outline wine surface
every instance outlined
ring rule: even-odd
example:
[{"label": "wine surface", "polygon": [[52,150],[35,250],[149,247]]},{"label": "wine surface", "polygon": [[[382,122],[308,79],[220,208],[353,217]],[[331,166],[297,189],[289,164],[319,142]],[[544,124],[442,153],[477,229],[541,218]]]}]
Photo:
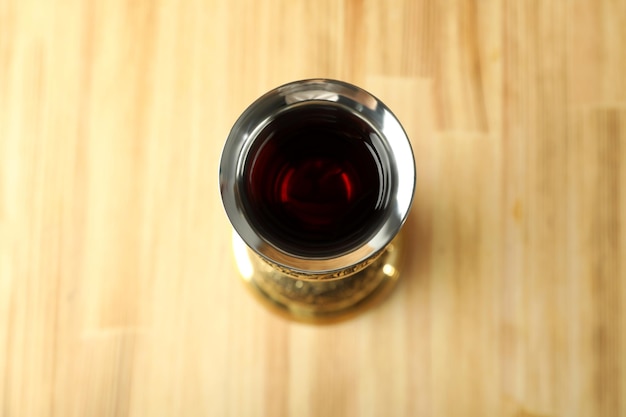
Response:
[{"label": "wine surface", "polygon": [[245,161],[243,203],[250,222],[260,235],[274,246],[291,254],[314,257],[332,257],[353,249],[365,242],[380,225],[388,199],[385,166],[379,154],[382,142],[376,131],[359,117],[339,106],[312,102],[290,108],[278,115],[258,133]]}]

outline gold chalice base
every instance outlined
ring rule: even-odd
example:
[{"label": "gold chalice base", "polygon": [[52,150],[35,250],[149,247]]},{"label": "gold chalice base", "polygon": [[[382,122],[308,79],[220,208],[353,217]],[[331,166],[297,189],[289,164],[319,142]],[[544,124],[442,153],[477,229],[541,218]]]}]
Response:
[{"label": "gold chalice base", "polygon": [[236,263],[240,274],[247,288],[264,304],[272,310],[291,319],[302,322],[317,323],[331,322],[345,319],[373,306],[387,296],[395,285],[399,277],[403,250],[402,230],[372,263],[350,275],[334,279],[311,279],[311,275],[304,275],[301,279],[277,270],[249,249],[237,233],[233,231],[233,244]]}]

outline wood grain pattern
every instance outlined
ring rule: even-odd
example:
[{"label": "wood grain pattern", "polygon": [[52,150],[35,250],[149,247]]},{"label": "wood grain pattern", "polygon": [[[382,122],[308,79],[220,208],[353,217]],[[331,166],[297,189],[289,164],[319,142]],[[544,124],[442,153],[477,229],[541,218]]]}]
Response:
[{"label": "wood grain pattern", "polygon": [[[3,417],[54,416],[401,416],[626,417],[626,119],[626,1],[322,0],[317,1],[123,0],[0,0],[0,413]],[[238,281],[230,252],[230,227],[222,209],[217,186],[217,162],[228,130],[241,111],[256,97],[283,82],[310,77],[332,77],[352,82],[374,92],[396,112],[412,138],[419,176],[414,208],[407,224],[412,253],[399,287],[382,306],[345,323],[321,327],[292,324],[267,312],[248,295]]]}]

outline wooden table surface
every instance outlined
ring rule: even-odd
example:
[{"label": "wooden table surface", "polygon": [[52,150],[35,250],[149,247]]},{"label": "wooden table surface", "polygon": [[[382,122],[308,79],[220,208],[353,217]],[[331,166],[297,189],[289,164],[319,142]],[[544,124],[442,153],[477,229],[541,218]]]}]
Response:
[{"label": "wooden table surface", "polygon": [[[0,0],[0,415],[4,417],[197,416],[309,416],[626,417],[626,1],[617,0],[491,1],[377,0],[253,1],[231,0]],[[412,138],[419,176],[414,205],[407,226],[411,255],[398,288],[382,305],[349,321],[323,327],[291,323],[268,312],[249,295],[237,277],[231,253],[229,224],[222,208],[217,185],[218,159],[227,133],[240,112],[259,95],[281,83],[308,77],[334,77],[360,85],[377,95],[395,111]]]}]

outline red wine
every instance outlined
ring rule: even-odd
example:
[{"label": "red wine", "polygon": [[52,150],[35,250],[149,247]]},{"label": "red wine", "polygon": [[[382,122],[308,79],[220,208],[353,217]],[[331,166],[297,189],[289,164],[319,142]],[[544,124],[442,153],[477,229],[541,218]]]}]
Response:
[{"label": "red wine", "polygon": [[251,224],[264,239],[280,249],[296,255],[317,257],[334,256],[353,249],[369,239],[382,222],[389,197],[386,159],[381,157],[382,141],[375,130],[362,119],[339,105],[309,102],[288,109],[278,115],[258,133],[245,161],[243,204]]}]

